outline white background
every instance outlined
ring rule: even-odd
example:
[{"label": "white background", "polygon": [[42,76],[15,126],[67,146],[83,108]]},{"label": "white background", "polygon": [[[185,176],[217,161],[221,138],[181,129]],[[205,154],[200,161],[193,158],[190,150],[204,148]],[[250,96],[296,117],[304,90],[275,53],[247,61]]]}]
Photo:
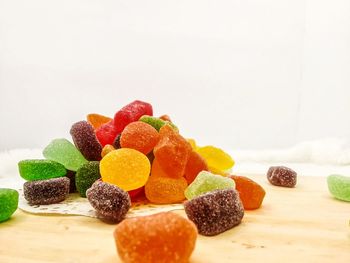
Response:
[{"label": "white background", "polygon": [[0,0],[0,149],[44,147],[52,138],[67,137],[71,124],[84,118],[87,113],[95,112],[112,116],[119,108],[135,99],[147,100],[153,104],[156,115],[169,114],[185,136],[196,138],[201,145],[212,144],[228,149],[255,149],[288,147],[300,141],[330,137],[350,137],[350,0],[224,0],[220,1],[196,0],[113,0],[109,1],[65,0],[58,1],[38,0]]}]

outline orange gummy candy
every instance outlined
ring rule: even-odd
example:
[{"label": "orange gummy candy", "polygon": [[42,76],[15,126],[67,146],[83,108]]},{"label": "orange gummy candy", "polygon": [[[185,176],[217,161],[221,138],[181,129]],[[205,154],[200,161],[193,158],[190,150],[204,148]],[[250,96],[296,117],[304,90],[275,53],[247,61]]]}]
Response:
[{"label": "orange gummy candy", "polygon": [[102,158],[110,152],[114,150],[115,150],[114,146],[110,145],[111,144],[106,144],[103,148],[101,154],[101,156]]},{"label": "orange gummy candy", "polygon": [[150,176],[145,186],[145,194],[148,200],[152,202],[152,203],[163,204],[176,203],[180,202],[185,199],[184,191],[187,187],[187,181],[183,177],[179,178],[159,177],[154,176]]},{"label": "orange gummy candy", "polygon": [[171,212],[165,212],[152,215],[126,219],[118,224],[114,232],[114,237],[117,251],[123,262],[134,263],[176,263],[183,263],[188,262],[191,255],[195,247],[197,235],[197,229],[193,222],[181,216]]},{"label": "orange gummy candy", "polygon": [[158,177],[168,177],[166,173],[164,172],[159,163],[157,159],[155,158],[153,161],[151,171],[151,176]]},{"label": "orange gummy candy", "polygon": [[251,210],[256,209],[260,207],[262,203],[266,193],[262,186],[247,177],[242,176],[230,175],[229,177],[233,179],[234,180],[236,185],[236,189],[239,193],[240,198],[244,207],[244,209],[249,210]]},{"label": "orange gummy candy", "polygon": [[169,116],[165,114],[165,115],[160,116],[159,118],[165,121],[167,121],[171,122],[171,120]]},{"label": "orange gummy candy", "polygon": [[122,148],[129,148],[137,150],[145,154],[147,154],[151,152],[156,144],[158,143],[159,139],[159,134],[155,128],[148,124],[140,121],[136,121],[131,123],[126,126],[121,134],[120,140],[120,144]]},{"label": "orange gummy candy", "polygon": [[197,152],[193,151],[192,151],[189,156],[188,161],[186,165],[185,172],[185,177],[188,183],[188,184],[192,183],[197,176],[199,172],[203,171],[208,171],[208,167],[206,162],[204,158],[200,156]]},{"label": "orange gummy candy", "polygon": [[188,158],[192,150],[190,144],[178,133],[172,128],[168,125],[164,125],[159,131],[160,139],[158,143],[154,148],[154,154],[163,170],[169,177],[178,178],[183,176],[184,174]]},{"label": "orange gummy candy", "polygon": [[106,123],[112,120],[111,118],[98,114],[94,113],[87,115],[87,120],[94,128],[95,129],[99,128],[101,125]]}]

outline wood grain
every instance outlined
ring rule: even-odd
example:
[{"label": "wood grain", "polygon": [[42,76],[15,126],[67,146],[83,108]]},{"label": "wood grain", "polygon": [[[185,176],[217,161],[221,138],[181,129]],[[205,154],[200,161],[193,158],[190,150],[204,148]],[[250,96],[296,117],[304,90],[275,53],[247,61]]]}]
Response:
[{"label": "wood grain", "polygon": [[[262,175],[251,175],[250,177],[262,184],[267,193],[262,208],[254,211],[247,211],[241,224],[233,229],[214,237],[207,237],[199,236],[196,247],[191,259],[191,263],[210,262],[343,262],[350,263],[350,203],[336,200],[329,195],[324,177],[300,177],[296,188],[290,189],[270,185]],[[116,252],[112,235],[115,225],[109,225],[92,218],[76,216],[43,216],[28,214],[18,210],[9,221],[0,224],[0,263],[18,262],[120,262]],[[183,210],[178,212],[185,216]]]}]

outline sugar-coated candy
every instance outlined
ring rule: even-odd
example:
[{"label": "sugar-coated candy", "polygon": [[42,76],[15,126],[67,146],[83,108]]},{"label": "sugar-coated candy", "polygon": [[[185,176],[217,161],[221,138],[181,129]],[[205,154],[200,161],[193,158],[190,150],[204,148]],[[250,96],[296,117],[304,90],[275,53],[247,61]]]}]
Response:
[{"label": "sugar-coated candy", "polygon": [[185,195],[188,200],[192,199],[198,196],[211,191],[222,189],[234,189],[235,187],[235,183],[232,179],[218,175],[216,175],[206,171],[201,171],[197,176],[195,180],[189,185],[185,191]]},{"label": "sugar-coated candy", "polygon": [[18,204],[19,195],[17,191],[12,189],[6,188],[0,188],[0,223],[9,219],[13,213],[17,210]]},{"label": "sugar-coated candy", "polygon": [[19,173],[22,178],[28,181],[41,180],[43,180],[53,178],[61,177],[65,176],[67,172],[64,166],[61,164],[54,161],[48,160],[44,160],[40,159],[36,160],[32,159],[34,160],[23,160],[18,163]]},{"label": "sugar-coated candy", "polygon": [[101,145],[97,139],[95,133],[94,129],[92,125],[85,121],[81,121],[72,125],[70,132],[71,135],[74,143],[77,148],[87,160],[92,161],[99,161],[101,158],[101,153],[102,149]]},{"label": "sugar-coated candy", "polygon": [[89,201],[92,206],[96,211],[99,218],[109,221],[113,222],[118,223],[124,219],[127,213],[131,206],[130,199],[128,193],[118,187],[114,185],[99,181],[96,181],[87,191],[87,197]]},{"label": "sugar-coated candy", "polygon": [[199,173],[199,172],[204,171],[208,171],[208,166],[204,158],[200,156],[197,152],[193,151],[192,151],[189,156],[186,166],[185,171],[185,177],[186,179],[189,184],[192,183]]},{"label": "sugar-coated candy", "polygon": [[25,200],[26,199],[30,205],[46,205],[60,202],[66,199],[69,193],[69,188],[70,180],[66,177],[59,177],[61,178],[56,178],[45,180],[25,182],[23,186]]},{"label": "sugar-coated candy", "polygon": [[165,121],[171,122],[171,119],[168,115],[164,114],[165,115],[161,115],[159,118]]},{"label": "sugar-coated candy", "polygon": [[238,192],[234,189],[226,189],[222,190],[217,190],[204,194],[184,203],[185,211],[189,219],[194,222],[197,227],[199,233],[206,236],[211,236],[219,234],[234,227],[240,223],[244,215],[244,210]]},{"label": "sugar-coated candy", "polygon": [[75,193],[77,191],[76,186],[75,178],[76,172],[68,170],[66,175],[65,175],[70,181],[69,187],[70,185],[69,193]]},{"label": "sugar-coated candy", "polygon": [[187,140],[190,144],[193,150],[195,150],[197,147],[196,141],[193,139],[187,139]]},{"label": "sugar-coated candy", "polygon": [[84,158],[84,157],[74,145],[66,139],[53,139],[55,140],[51,141],[49,145],[43,150],[43,154],[45,158],[51,160],[55,161],[64,165],[66,169],[74,171],[78,170],[80,166],[81,166],[88,161]]},{"label": "sugar-coated candy", "polygon": [[236,189],[239,193],[240,198],[242,202],[243,206],[245,210],[249,210],[256,209],[260,207],[262,203],[266,193],[262,186],[257,183],[249,178],[248,177],[232,175],[229,177],[235,181]]},{"label": "sugar-coated candy", "polygon": [[87,189],[89,189],[95,181],[101,178],[99,168],[99,162],[97,161],[91,161],[87,163],[80,167],[76,173],[75,184],[76,182],[76,188],[79,193],[81,197],[86,197],[86,193]]},{"label": "sugar-coated candy", "polygon": [[120,148],[109,153],[101,160],[100,165],[100,171],[102,179],[105,182],[113,184],[121,188],[126,191],[133,190],[141,187],[145,185],[148,179],[150,172],[150,164],[149,160],[146,155],[136,150],[127,148]]},{"label": "sugar-coated candy", "polygon": [[147,155],[149,153],[153,150],[154,146],[158,143],[159,139],[159,134],[155,128],[148,124],[140,121],[136,121],[127,125],[124,129],[121,134],[120,140],[120,144],[122,148],[129,148],[137,150]]},{"label": "sugar-coated candy", "polygon": [[297,179],[297,173],[290,168],[283,166],[273,166],[271,167],[270,167],[267,173],[267,178],[270,183],[277,186],[288,187],[293,187],[296,185]]},{"label": "sugar-coated candy", "polygon": [[189,262],[189,259],[195,247],[197,236],[197,230],[194,224],[189,220],[181,216],[171,212],[165,212],[147,216],[131,218],[125,220],[118,225],[114,231],[114,235],[117,251],[123,262],[134,263],[182,263]]},{"label": "sugar-coated candy", "polygon": [[103,115],[98,114],[94,113],[92,113],[87,115],[87,120],[94,128],[95,129],[99,128],[102,125],[112,120],[112,119]]},{"label": "sugar-coated candy", "polygon": [[145,194],[148,200],[153,203],[162,204],[177,203],[182,201],[185,199],[184,192],[187,186],[187,181],[183,177],[179,178],[160,177],[150,176],[145,186]]},{"label": "sugar-coated candy", "polygon": [[206,160],[209,167],[209,169],[214,168],[213,172],[215,172],[215,170],[224,171],[232,168],[234,164],[234,161],[230,155],[225,152],[221,149],[213,146],[206,146],[202,147],[197,147],[195,150]]},{"label": "sugar-coated candy", "polygon": [[132,102],[125,106],[116,113],[114,117],[114,122],[116,129],[118,133],[121,133],[128,124],[132,122],[137,121],[139,120],[141,116],[145,115],[149,115],[152,116],[153,112],[152,105],[146,102],[136,100]]},{"label": "sugar-coated candy", "polygon": [[155,128],[158,131],[160,131],[160,127],[161,129],[164,125],[168,125],[171,127],[176,131],[178,132],[178,130],[177,126],[172,123],[173,122],[166,121],[162,119],[156,117],[145,115],[139,119],[140,121],[148,124]]},{"label": "sugar-coated candy", "polygon": [[109,144],[106,144],[103,148],[101,154],[101,156],[102,158],[110,152],[114,150],[115,150],[114,146]]},{"label": "sugar-coated candy", "polygon": [[328,176],[327,179],[328,188],[331,194],[337,199],[350,202],[350,177],[346,176],[338,175],[334,174]]},{"label": "sugar-coated candy", "polygon": [[160,130],[160,139],[158,143],[154,148],[153,152],[159,163],[161,167],[164,171],[169,177],[178,178],[183,176],[185,172],[185,168],[187,163],[188,158],[192,150],[190,145],[182,136],[172,129],[169,125],[164,125]]},{"label": "sugar-coated candy", "polygon": [[128,193],[131,200],[132,201],[136,200],[141,196],[143,195],[143,197],[145,193],[144,192],[144,186],[133,190],[128,191],[127,193]]},{"label": "sugar-coated candy", "polygon": [[102,125],[98,128],[96,129],[95,133],[98,140],[102,146],[103,147],[108,144],[113,144],[115,139],[118,135],[119,134],[115,126],[114,127],[114,123],[113,118],[111,121],[106,123]]},{"label": "sugar-coated candy", "polygon": [[117,149],[121,148],[120,141],[121,134],[120,134],[118,135],[117,135],[113,143],[113,147],[116,149]]},{"label": "sugar-coated candy", "polygon": [[151,168],[151,176],[156,177],[169,177],[163,170],[160,165],[157,159],[158,158],[154,158]]}]

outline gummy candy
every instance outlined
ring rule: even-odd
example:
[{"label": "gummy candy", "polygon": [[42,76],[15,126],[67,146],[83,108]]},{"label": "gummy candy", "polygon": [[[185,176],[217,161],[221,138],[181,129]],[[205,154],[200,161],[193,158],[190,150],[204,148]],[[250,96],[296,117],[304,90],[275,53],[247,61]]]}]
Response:
[{"label": "gummy candy", "polygon": [[196,178],[188,187],[185,191],[185,195],[188,200],[192,199],[198,196],[211,191],[222,189],[230,189],[230,188],[234,189],[235,187],[235,183],[232,179],[218,175],[216,175],[206,171],[203,171],[198,174]]},{"label": "gummy candy", "polygon": [[87,115],[87,120],[94,128],[95,129],[99,128],[102,125],[112,120],[111,118],[98,114],[94,113]]},{"label": "gummy candy", "polygon": [[244,215],[244,210],[238,192],[234,189],[226,189],[222,190],[218,190],[204,194],[184,203],[185,211],[189,219],[193,221],[197,227],[200,234],[207,236],[211,236],[219,234],[234,227],[240,223]]},{"label": "gummy candy", "polygon": [[337,199],[344,201],[349,201],[350,203],[350,177],[339,175],[334,174],[328,176],[327,179],[328,188],[331,194]]},{"label": "gummy candy", "polygon": [[158,143],[155,147],[153,151],[154,154],[164,172],[170,177],[176,178],[183,177],[188,158],[191,152],[191,147],[189,143],[179,134],[173,130],[170,126],[166,125],[160,129],[160,139]]},{"label": "gummy candy", "polygon": [[107,144],[103,147],[101,154],[101,156],[102,158],[110,152],[116,149],[112,146],[113,145]]},{"label": "gummy candy", "polygon": [[193,150],[195,150],[197,147],[196,141],[193,139],[187,139],[187,140],[190,144]]},{"label": "gummy candy", "polygon": [[52,160],[57,162],[65,166],[66,169],[70,170],[75,171],[82,165],[88,161],[84,158],[84,157],[77,149],[72,143],[65,139],[56,139],[52,141],[51,141],[49,145],[43,150],[43,154],[46,159]]},{"label": "gummy candy", "polygon": [[114,122],[117,132],[117,133],[121,133],[128,124],[132,122],[137,121],[139,120],[141,116],[146,115],[153,115],[153,110],[151,104],[142,101],[136,100],[125,106],[115,114],[114,118]]},{"label": "gummy candy", "polygon": [[109,153],[101,160],[100,165],[100,170],[101,176],[103,181],[109,183],[116,185],[126,191],[133,190],[141,187],[145,185],[148,179],[150,172],[150,163],[148,159],[145,155],[138,151],[133,149],[126,148],[122,148],[116,150]]},{"label": "gummy candy", "polygon": [[291,169],[287,167],[283,166],[274,166],[270,167],[267,173],[267,178],[270,183],[277,186],[288,187],[293,187],[296,185],[297,179],[297,173]]},{"label": "gummy candy", "polygon": [[25,200],[26,199],[30,205],[46,205],[60,202],[66,199],[69,193],[69,186],[70,180],[66,177],[59,177],[61,178],[56,178],[44,180],[25,182],[23,186]]},{"label": "gummy candy", "polygon": [[92,125],[85,121],[81,121],[72,125],[70,132],[71,135],[75,145],[77,148],[87,160],[92,161],[97,161],[101,159],[101,154],[102,148],[96,137],[95,132]]},{"label": "gummy candy", "polygon": [[187,181],[183,178],[178,178],[160,177],[150,176],[145,186],[145,194],[148,200],[152,202],[152,203],[163,204],[176,203],[180,202],[185,199],[184,192],[187,186]]},{"label": "gummy candy", "polygon": [[164,172],[159,163],[157,159],[155,158],[154,158],[151,169],[151,176],[156,177],[168,177],[166,173]]},{"label": "gummy candy", "polygon": [[166,114],[161,116],[158,118],[165,121],[171,122],[171,118],[167,115]]},{"label": "gummy candy", "polygon": [[162,119],[156,117],[145,115],[138,120],[140,121],[148,124],[155,128],[158,132],[160,129],[160,128],[167,124],[168,125],[174,129],[174,130],[178,132],[178,130],[177,126],[172,123],[173,122],[166,121]]},{"label": "gummy candy", "polygon": [[0,222],[2,222],[8,220],[15,211],[17,210],[18,204],[19,195],[17,191],[12,189],[4,188],[0,188]]},{"label": "gummy candy", "polygon": [[77,190],[82,197],[86,197],[86,190],[90,188],[95,181],[101,178],[99,168],[99,162],[97,161],[91,161],[87,163],[80,167],[76,173],[75,181]]},{"label": "gummy candy", "polygon": [[64,166],[61,164],[54,161],[48,160],[23,160],[18,163],[19,172],[21,177],[27,181],[42,180],[53,178],[61,177],[65,176],[67,172]]},{"label": "gummy candy", "polygon": [[195,150],[206,160],[210,170],[211,168],[216,169],[212,171],[216,172],[215,171],[215,170],[224,171],[229,169],[233,167],[234,163],[234,161],[231,157],[231,156],[224,152],[223,150],[213,146],[206,146],[202,147],[197,147]]},{"label": "gummy candy", "polygon": [[114,125],[114,121],[112,119],[111,121],[106,123],[102,125],[98,128],[96,129],[95,133],[98,140],[102,146],[103,147],[107,144],[113,144],[115,139],[119,133]]},{"label": "gummy candy", "polygon": [[143,193],[144,196],[144,186],[127,192],[128,193],[131,200],[133,201],[139,198]]},{"label": "gummy candy", "polygon": [[117,250],[119,255],[123,262],[134,263],[176,263],[182,263],[189,262],[189,259],[195,247],[197,236],[197,230],[194,224],[189,220],[181,216],[171,212],[165,212],[152,215],[126,219],[117,226],[114,232],[114,236]]},{"label": "gummy candy", "polygon": [[114,148],[117,149],[121,148],[120,141],[121,134],[117,135],[113,143]]},{"label": "gummy candy", "polygon": [[208,171],[208,167],[206,162],[204,158],[200,156],[197,152],[193,151],[192,151],[188,159],[185,170],[185,177],[188,183],[188,184],[192,183],[198,174],[202,171]]},{"label": "gummy candy", "polygon": [[76,172],[68,170],[66,175],[65,175],[70,181],[70,185],[69,183],[70,188],[69,193],[75,193],[77,191],[76,187],[75,178]]},{"label": "gummy candy", "polygon": [[140,121],[136,121],[131,123],[126,126],[121,134],[120,140],[120,144],[122,148],[131,148],[139,151],[145,154],[147,154],[151,152],[156,144],[158,143],[159,139],[159,135],[156,129],[155,129],[150,125],[146,123]]},{"label": "gummy candy", "polygon": [[131,206],[130,199],[128,193],[118,187],[114,185],[99,181],[97,181],[87,190],[86,194],[89,201],[92,206],[96,211],[99,218],[109,221],[113,222],[118,223],[123,220]]},{"label": "gummy candy", "polygon": [[245,210],[250,210],[259,208],[261,205],[265,196],[265,191],[262,186],[247,177],[241,176],[232,175],[229,177],[235,181],[236,189],[239,193],[240,198],[242,202],[243,206]]}]

